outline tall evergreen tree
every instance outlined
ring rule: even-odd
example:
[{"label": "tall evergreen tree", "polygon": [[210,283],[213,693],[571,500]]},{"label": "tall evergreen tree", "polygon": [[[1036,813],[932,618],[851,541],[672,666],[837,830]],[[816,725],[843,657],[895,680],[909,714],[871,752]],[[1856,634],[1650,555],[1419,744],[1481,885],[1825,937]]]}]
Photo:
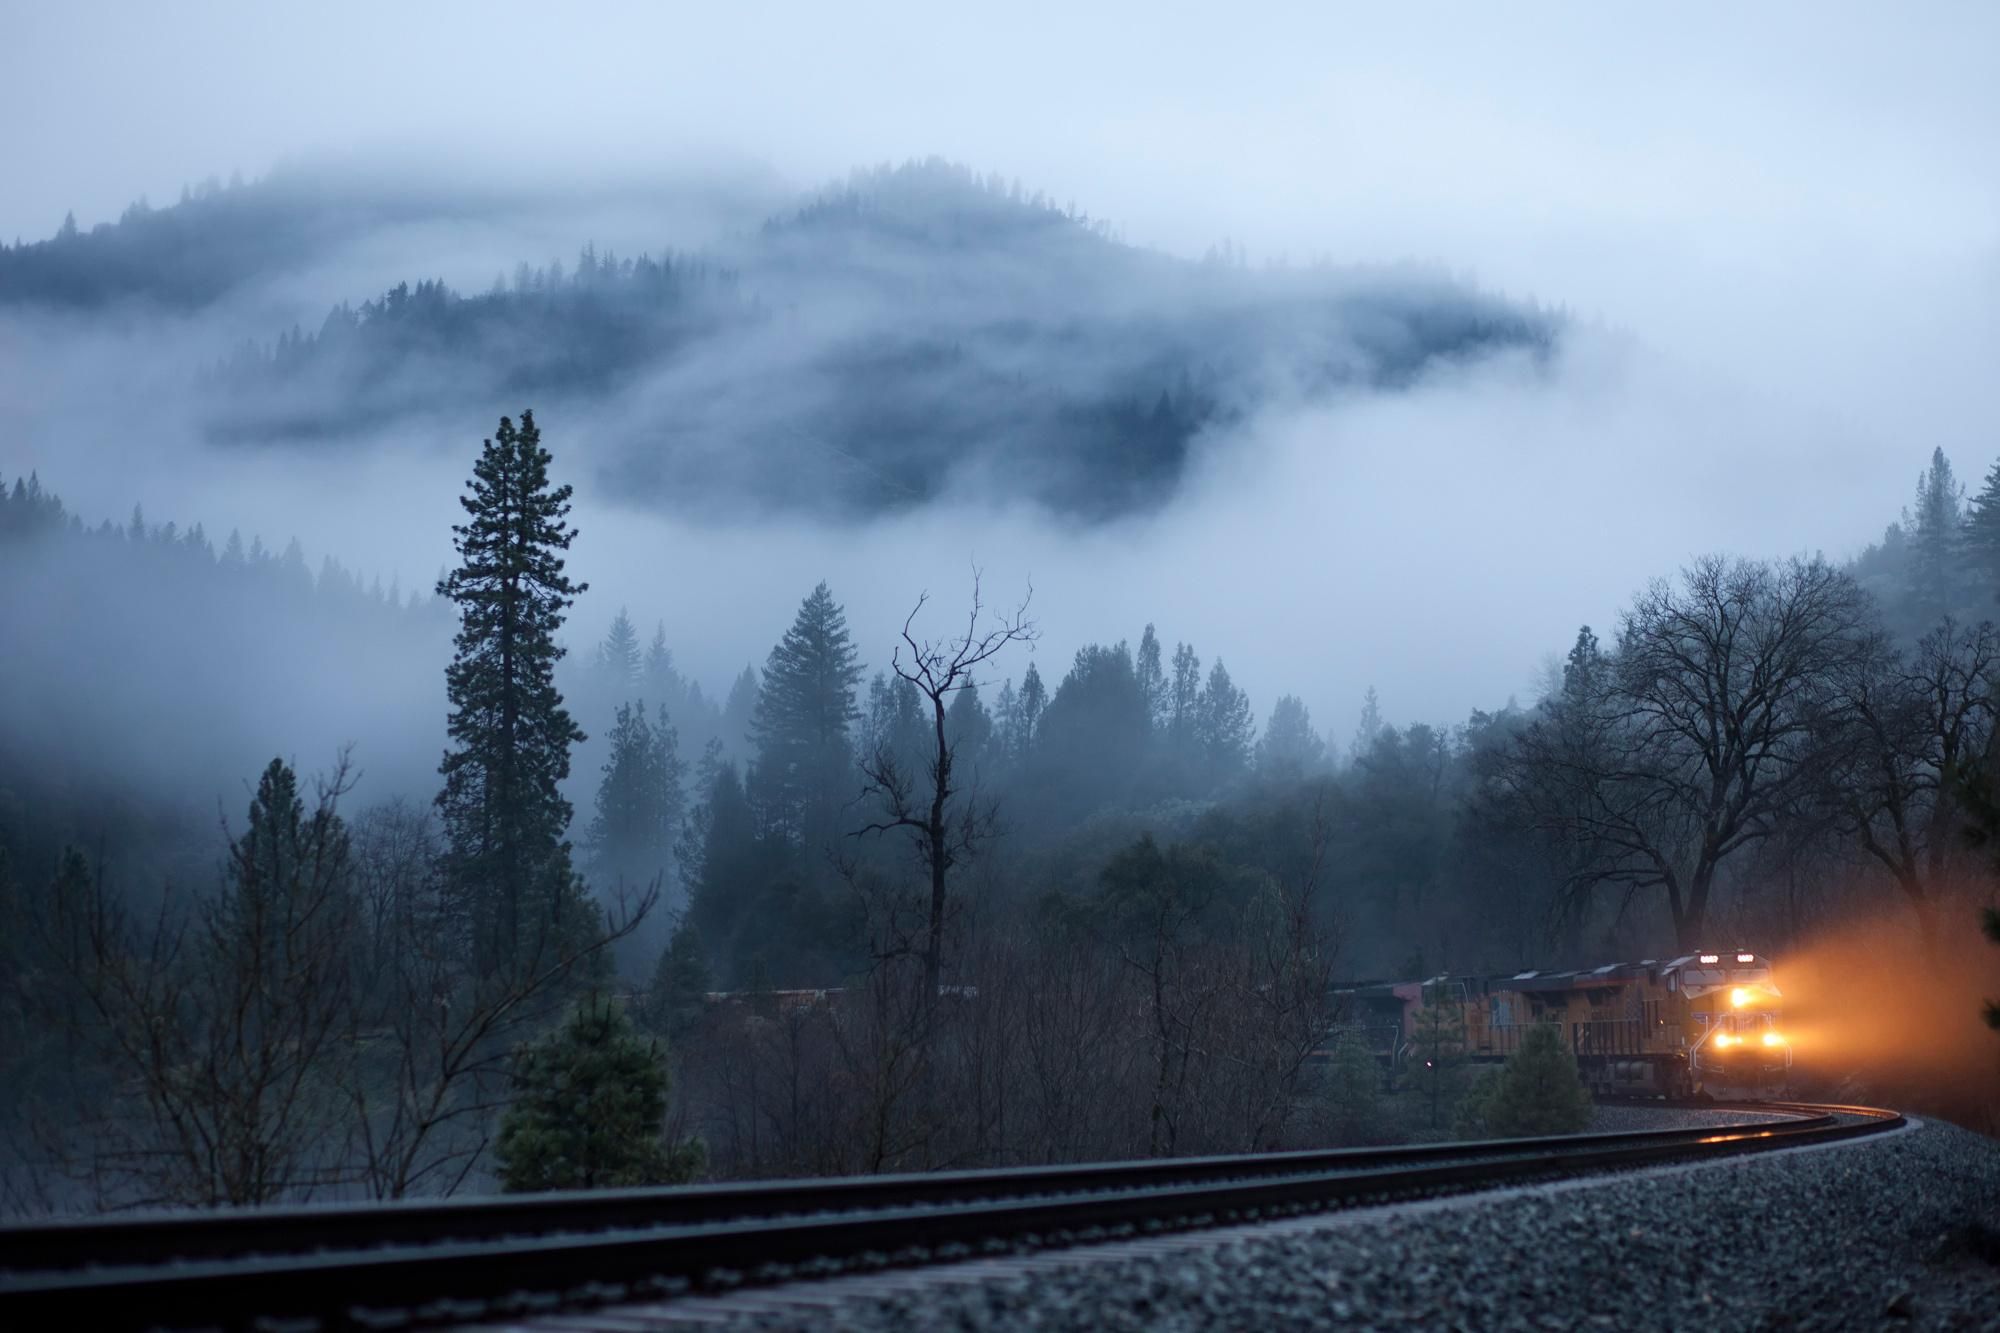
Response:
[{"label": "tall evergreen tree", "polygon": [[600,886],[621,882],[644,885],[666,874],[682,817],[684,764],[679,756],[677,734],[663,708],[649,724],[643,703],[619,705],[611,737],[611,754],[602,771],[590,833],[593,872]]},{"label": "tall evergreen tree", "polygon": [[994,730],[992,746],[996,758],[1003,764],[1013,765],[1021,758],[1017,742],[1020,729],[1020,700],[1011,678],[1007,678],[996,695],[992,716]]},{"label": "tall evergreen tree", "polygon": [[1313,727],[1308,707],[1294,695],[1285,695],[1278,700],[1256,749],[1255,760],[1258,774],[1267,780],[1280,781],[1295,780],[1320,767],[1325,753],[1324,742]]},{"label": "tall evergreen tree", "polygon": [[1168,708],[1168,688],[1162,661],[1161,646],[1153,624],[1149,623],[1144,628],[1135,663],[1135,668],[1141,690],[1147,702],[1149,718],[1156,732],[1166,724]]},{"label": "tall evergreen tree", "polygon": [[842,610],[823,581],[804,601],[793,624],[769,655],[750,730],[755,753],[749,786],[767,830],[800,849],[815,853],[839,834],[837,811],[849,795],[853,762],[852,729],[861,716],[854,694],[862,674]]},{"label": "tall evergreen tree", "polygon": [[1376,740],[1386,727],[1375,687],[1371,685],[1367,689],[1360,718],[1348,754],[1349,763],[1357,762],[1372,750]]},{"label": "tall evergreen tree", "polygon": [[[603,642],[599,645],[593,665],[600,698],[608,701],[623,702],[639,684],[642,661],[637,633],[625,609],[620,607]],[[661,696],[654,695],[657,703]]]},{"label": "tall evergreen tree", "polygon": [[733,682],[723,708],[723,738],[725,746],[731,754],[741,756],[748,754],[760,685],[758,674],[753,666],[747,664]]},{"label": "tall evergreen tree", "polygon": [[1166,700],[1166,732],[1170,752],[1181,770],[1190,770],[1198,763],[1201,689],[1200,660],[1189,643],[1179,643],[1172,660],[1172,677]]},{"label": "tall evergreen tree", "polygon": [[1958,569],[1961,557],[1963,490],[1941,448],[1934,450],[1930,464],[1919,477],[1910,524],[1909,590],[1923,624],[1951,611],[1956,603]]},{"label": "tall evergreen tree", "polygon": [[1024,759],[1032,752],[1040,736],[1040,724],[1048,703],[1048,693],[1035,663],[1030,662],[1024,675],[1018,698],[1018,731],[1013,743],[1017,758]]},{"label": "tall evergreen tree", "polygon": [[448,840],[447,871],[457,898],[468,912],[475,955],[485,973],[511,967],[540,951],[577,893],[565,832],[573,812],[559,790],[570,769],[570,747],[586,738],[565,708],[552,674],[564,651],[555,640],[566,610],[586,587],[566,577],[563,556],[578,532],[567,524],[571,486],[550,486],[549,459],[531,413],[523,412],[519,428],[503,416],[495,437],[486,440],[462,503],[469,521],[453,528],[460,563],[436,587],[460,612],[455,655],[446,672],[451,747],[442,760],[443,787],[436,800]]},{"label": "tall evergreen tree", "polygon": [[954,694],[946,719],[947,736],[954,753],[954,762],[962,772],[977,775],[990,765],[994,727],[993,718],[980,699],[978,687],[975,682]]},{"label": "tall evergreen tree", "polygon": [[1988,472],[1980,491],[1967,506],[1962,532],[1962,545],[1969,574],[1977,585],[1981,602],[1990,600],[1996,591],[2000,591],[2000,461],[1996,461]]},{"label": "tall evergreen tree", "polygon": [[1226,782],[1243,769],[1248,760],[1255,731],[1254,715],[1246,693],[1235,685],[1219,657],[1214,663],[1200,697],[1199,712],[1199,735],[1203,764],[1209,783]]}]

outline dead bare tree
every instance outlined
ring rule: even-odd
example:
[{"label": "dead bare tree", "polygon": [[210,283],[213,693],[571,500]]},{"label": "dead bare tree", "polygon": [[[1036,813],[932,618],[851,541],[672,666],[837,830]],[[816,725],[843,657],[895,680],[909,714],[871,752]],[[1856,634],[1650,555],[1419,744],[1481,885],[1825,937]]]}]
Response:
[{"label": "dead bare tree", "polygon": [[861,762],[866,785],[862,797],[878,799],[884,814],[856,831],[861,835],[903,830],[910,840],[929,882],[929,903],[922,955],[925,1004],[933,1007],[940,984],[950,877],[953,868],[969,858],[995,833],[997,811],[976,801],[975,783],[961,783],[955,766],[956,746],[946,727],[950,697],[974,685],[978,668],[1012,643],[1033,643],[1040,633],[1026,615],[1033,588],[1012,613],[986,620],[978,570],[974,571],[971,606],[963,633],[941,640],[918,639],[912,629],[929,596],[922,593],[905,623],[891,665],[898,676],[917,689],[931,707],[932,739],[921,784],[884,744]]}]

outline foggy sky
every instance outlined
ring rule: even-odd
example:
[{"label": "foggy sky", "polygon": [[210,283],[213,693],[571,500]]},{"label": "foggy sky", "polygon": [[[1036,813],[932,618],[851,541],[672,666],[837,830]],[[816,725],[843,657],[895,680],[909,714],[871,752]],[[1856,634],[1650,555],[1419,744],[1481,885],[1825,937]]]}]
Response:
[{"label": "foggy sky", "polygon": [[[1893,517],[1933,444],[1945,448],[1973,486],[2000,449],[2000,171],[1995,171],[2000,10],[1990,6],[1692,6],[1642,15],[1605,6],[1400,7],[1392,14],[1322,6],[1007,5],[978,20],[926,5],[545,6],[357,4],[290,14],[260,5],[45,5],[6,2],[0,12],[15,58],[0,88],[0,236],[47,237],[69,208],[87,228],[142,194],[169,204],[184,183],[311,156],[447,161],[526,185],[627,179],[694,162],[748,161],[803,189],[860,165],[939,153],[1074,203],[1134,242],[1189,256],[1230,237],[1254,260],[1434,261],[1510,295],[1568,308],[1585,322],[1552,387],[1495,367],[1403,397],[1258,420],[1162,515],[1083,534],[1031,513],[940,511],[878,522],[861,541],[807,524],[689,531],[580,495],[578,565],[596,589],[578,631],[592,634],[622,601],[644,622],[663,615],[682,658],[712,687],[767,649],[815,578],[833,578],[873,662],[919,587],[949,601],[959,581],[926,572],[920,554],[955,572],[976,558],[1000,592],[1034,578],[1055,676],[1082,639],[1136,637],[1143,620],[1228,658],[1263,719],[1277,690],[1297,690],[1341,738],[1363,687],[1380,684],[1391,720],[1450,720],[1531,689],[1537,665],[1586,619],[1601,626],[1641,582],[1704,550],[1849,555]],[[95,520],[142,500],[155,517],[253,529],[419,585],[446,559],[451,499],[490,420],[464,423],[457,457],[378,458],[342,485],[268,459],[85,479],[33,460]],[[731,581],[660,590],[659,569],[728,569]],[[364,508],[380,529],[357,545],[353,515]]]}]

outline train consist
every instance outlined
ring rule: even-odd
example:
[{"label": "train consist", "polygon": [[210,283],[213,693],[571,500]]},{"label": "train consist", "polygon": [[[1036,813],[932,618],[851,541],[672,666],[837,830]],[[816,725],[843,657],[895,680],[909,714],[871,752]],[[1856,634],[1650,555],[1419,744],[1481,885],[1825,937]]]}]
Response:
[{"label": "train consist", "polygon": [[1767,959],[1741,951],[1695,953],[1667,961],[1647,960],[1563,973],[1531,971],[1503,977],[1440,977],[1414,982],[1361,984],[1336,988],[1345,1029],[1355,1033],[1385,1064],[1392,1079],[1442,1046],[1473,1062],[1501,1062],[1518,1049],[1523,1036],[1537,1025],[1556,1025],[1593,1092],[1680,1097],[1705,1092],[1733,1097],[1782,1094],[1790,1078],[1791,1049],[1780,1024],[1781,998]]}]

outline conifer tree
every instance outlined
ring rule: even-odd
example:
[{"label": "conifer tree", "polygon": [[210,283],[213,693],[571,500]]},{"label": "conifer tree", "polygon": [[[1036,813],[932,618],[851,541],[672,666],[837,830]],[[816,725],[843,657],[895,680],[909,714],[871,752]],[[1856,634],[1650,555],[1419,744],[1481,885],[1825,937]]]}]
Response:
[{"label": "conifer tree", "polygon": [[723,707],[723,737],[726,748],[734,755],[742,756],[748,753],[760,682],[754,666],[747,665],[734,680]]},{"label": "conifer tree", "polygon": [[1350,1146],[1368,1142],[1378,1135],[1380,1120],[1379,1098],[1381,1073],[1374,1056],[1353,1031],[1343,1031],[1335,1042],[1327,1070],[1324,1098],[1325,1111],[1331,1136],[1337,1146]]},{"label": "conifer tree", "polygon": [[1040,736],[1040,722],[1048,703],[1048,693],[1035,663],[1030,662],[1024,675],[1018,698],[1018,731],[1013,743],[1017,758],[1025,759],[1033,750]]},{"label": "conifer tree", "polygon": [[1189,643],[1179,643],[1172,660],[1172,677],[1166,704],[1166,729],[1170,752],[1183,770],[1190,770],[1198,763],[1201,695],[1200,660]]},{"label": "conifer tree", "polygon": [[679,756],[677,735],[663,708],[649,724],[643,702],[619,705],[611,737],[611,755],[603,767],[590,833],[594,872],[600,886],[617,882],[645,885],[665,875],[681,822],[685,766]]},{"label": "conifer tree", "polygon": [[1370,752],[1385,726],[1375,687],[1371,685],[1366,691],[1362,711],[1348,755],[1349,763],[1356,762]]},{"label": "conifer tree", "polygon": [[737,955],[738,935],[753,895],[762,891],[769,858],[760,839],[756,820],[735,764],[713,753],[703,761],[708,777],[701,803],[681,844],[680,869],[688,894],[688,918],[713,956],[727,964]]},{"label": "conifer tree", "polygon": [[1989,470],[1979,493],[1968,503],[1962,533],[1962,542],[1968,572],[1979,587],[1982,602],[1989,599],[2000,589],[2000,460]]},{"label": "conifer tree", "polygon": [[1588,1125],[1594,1113],[1590,1097],[1580,1078],[1574,1057],[1563,1044],[1558,1024],[1535,1024],[1524,1035],[1520,1046],[1494,1078],[1483,1082],[1473,1098],[1468,1098],[1466,1127],[1472,1132],[1498,1137],[1578,1133]]},{"label": "conifer tree", "polygon": [[1910,527],[1909,590],[1923,623],[1949,612],[1955,604],[1957,573],[1961,555],[1963,487],[1957,482],[1951,464],[1939,448],[1934,450],[1930,464],[1919,477]]},{"label": "conifer tree", "polygon": [[698,932],[690,921],[683,920],[673,933],[656,966],[647,995],[643,1018],[650,1030],[673,1041],[683,1036],[700,1017],[712,980]]},{"label": "conifer tree", "polygon": [[1140,688],[1147,702],[1148,716],[1155,731],[1159,731],[1166,724],[1168,708],[1168,689],[1162,661],[1161,646],[1153,624],[1149,623],[1144,628],[1135,663],[1135,668]]},{"label": "conifer tree", "polygon": [[642,660],[637,635],[625,609],[620,607],[604,640],[599,646],[592,666],[597,680],[598,696],[601,700],[622,702],[630,697],[630,693],[639,683]]},{"label": "conifer tree", "polygon": [[701,1167],[698,1143],[668,1149],[663,1140],[668,1078],[661,1047],[637,1035],[625,1013],[612,1002],[593,997],[578,1007],[560,1030],[517,1049],[512,1079],[516,1097],[501,1120],[497,1146],[503,1189],[509,1192],[653,1185],[686,1181]]},{"label": "conifer tree", "polygon": [[766,830],[797,848],[814,853],[838,835],[836,814],[848,794],[853,757],[850,731],[861,715],[854,698],[861,671],[842,611],[824,581],[806,598],[792,626],[769,654],[750,729],[755,754],[749,786]]},{"label": "conifer tree", "polygon": [[439,767],[445,783],[436,800],[448,839],[447,872],[468,919],[480,971],[493,973],[539,953],[578,894],[565,833],[572,811],[559,786],[569,775],[570,747],[586,738],[565,708],[552,674],[564,651],[555,640],[566,610],[586,587],[567,578],[562,555],[578,533],[566,523],[572,487],[549,484],[549,458],[531,413],[523,412],[519,428],[506,417],[484,445],[462,503],[469,521],[453,528],[460,564],[438,583],[437,592],[457,605],[460,617],[455,656],[446,673],[451,745]]},{"label": "conifer tree", "polygon": [[1308,708],[1297,696],[1285,695],[1278,700],[1256,748],[1256,766],[1260,776],[1270,781],[1291,781],[1319,768],[1324,757],[1325,745],[1313,726]]},{"label": "conifer tree", "polygon": [[1198,737],[1205,772],[1210,783],[1224,782],[1239,773],[1248,760],[1255,731],[1254,716],[1247,695],[1235,685],[1219,657],[1213,665],[1199,699],[1198,718]]}]

